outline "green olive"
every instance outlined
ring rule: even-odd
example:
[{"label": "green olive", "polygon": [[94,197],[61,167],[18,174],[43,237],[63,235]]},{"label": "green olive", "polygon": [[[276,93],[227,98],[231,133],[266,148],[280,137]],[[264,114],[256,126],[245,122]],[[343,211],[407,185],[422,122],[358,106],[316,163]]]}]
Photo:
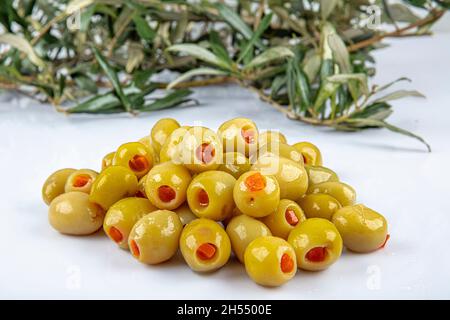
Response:
[{"label": "green olive", "polygon": [[240,215],[231,219],[226,228],[226,231],[230,239],[233,251],[240,262],[244,264],[244,256],[245,250],[250,242],[259,237],[264,236],[272,236],[270,229],[262,222],[258,220],[248,216],[244,215]]},{"label": "green olive", "polygon": [[171,162],[164,162],[152,168],[148,174],[145,184],[145,193],[153,204],[160,209],[173,210],[182,205],[186,200],[187,189],[191,181],[191,176],[188,170],[183,166],[175,164]]},{"label": "green olive", "polygon": [[121,145],[116,152],[113,161],[113,165],[122,166],[129,169],[136,174],[137,177],[140,178],[146,175],[153,166],[154,162],[151,151],[144,144],[137,142],[132,142]]},{"label": "green olive", "polygon": [[316,271],[323,270],[329,267],[338,260],[342,252],[342,239],[337,229],[329,220],[318,218],[312,218],[306,220],[297,227],[292,230],[288,238],[288,242],[291,244],[295,251],[297,259],[297,264],[300,269],[311,271]]},{"label": "green olive", "polygon": [[335,212],[341,208],[341,204],[333,197],[327,194],[316,193],[318,194],[308,194],[301,198],[298,202],[300,206],[303,210],[307,218],[321,218],[325,219],[330,220]]},{"label": "green olive", "polygon": [[138,142],[146,146],[151,153],[153,159],[154,165],[158,164],[160,162],[159,157],[159,152],[156,152],[150,135],[148,135],[138,140]]},{"label": "green olive", "polygon": [[261,221],[270,229],[273,235],[282,238],[286,240],[288,237],[290,232],[298,225],[305,221],[306,219],[305,215],[299,205],[295,202],[291,200],[286,199],[282,199],[279,204],[277,210],[276,210],[268,216],[264,217]]},{"label": "green olive", "polygon": [[181,158],[182,164],[192,172],[197,173],[217,169],[223,161],[223,149],[221,141],[215,132],[207,128],[195,126],[188,130],[180,145],[182,149],[181,152]]},{"label": "green olive", "polygon": [[340,182],[325,182],[316,185],[312,188],[311,193],[315,194],[320,193],[328,194],[337,200],[342,206],[346,206],[353,205],[356,200],[356,192],[352,187],[347,184]]},{"label": "green olive", "polygon": [[65,188],[65,192],[77,191],[82,192],[89,194],[91,190],[93,184],[98,175],[98,173],[92,170],[88,169],[81,169],[83,170],[78,170],[72,173],[68,178],[66,182]]},{"label": "green olive", "polygon": [[111,152],[109,153],[103,157],[102,162],[102,171],[106,169],[108,167],[113,165],[113,161],[116,152]]},{"label": "green olive", "polygon": [[260,146],[257,152],[250,155],[250,162],[253,163],[257,162],[261,157],[268,156],[273,156],[285,158],[293,161],[302,166],[304,166],[304,162],[302,154],[298,150],[292,146],[282,142],[274,140],[272,143]]},{"label": "green olive", "polygon": [[316,185],[325,182],[339,182],[339,179],[337,174],[332,170],[328,168],[319,166],[311,166],[305,165],[305,168],[308,174],[309,182],[309,192]]},{"label": "green olive", "polygon": [[128,244],[133,256],[139,261],[146,264],[159,264],[172,258],[176,253],[178,249],[180,236],[183,228],[182,224],[176,213],[166,210],[159,210],[150,213],[142,217],[134,226],[129,237]]},{"label": "green olive", "polygon": [[159,153],[162,147],[167,139],[172,133],[176,129],[180,128],[180,124],[174,119],[170,118],[163,118],[156,122],[151,131],[152,144],[156,153]]},{"label": "green olive", "polygon": [[322,166],[323,161],[322,159],[322,155],[320,149],[315,145],[309,142],[300,142],[293,145],[293,147],[297,149],[303,156],[304,161],[305,165],[320,166]]},{"label": "green olive", "polygon": [[338,210],[333,216],[332,221],[339,231],[343,239],[345,247],[351,251],[363,253],[370,252],[378,249],[383,246],[387,239],[387,221],[381,214],[361,204],[344,207]]},{"label": "green olive", "polygon": [[194,177],[187,190],[187,201],[193,213],[200,218],[206,218],[217,221],[222,221],[231,215],[234,208],[233,195],[233,191],[236,181],[236,179],[231,175],[225,172],[219,171],[208,171],[199,174],[195,177]]},{"label": "green olive", "polygon": [[259,237],[252,241],[246,248],[244,256],[244,260],[246,271],[250,278],[258,284],[271,287],[283,285],[295,276],[297,269],[296,259],[294,250],[290,244],[283,239],[271,236],[266,236],[262,237]]},{"label": "green olive", "polygon": [[218,170],[226,172],[232,175],[237,179],[244,173],[249,171],[251,167],[248,159],[243,154],[235,152],[228,152],[223,154],[223,163],[219,166]]},{"label": "green olive", "polygon": [[42,188],[42,197],[45,203],[48,205],[58,196],[65,193],[65,187],[67,180],[72,173],[77,170],[68,168],[66,169],[62,169],[55,172],[50,175],[45,182]]},{"label": "green olive", "polygon": [[252,170],[260,171],[263,175],[274,175],[278,182],[280,187],[280,195],[282,199],[289,199],[295,201],[299,200],[307,191],[308,187],[308,176],[304,167],[297,162],[295,162],[286,158],[280,157],[270,154],[266,154],[266,155],[259,157],[252,167]]},{"label": "green olive", "polygon": [[134,196],[138,190],[138,181],[135,174],[130,170],[121,166],[112,166],[107,168],[99,174],[91,188],[90,201],[94,202],[101,206],[105,210],[107,210],[116,202],[124,198]]},{"label": "green olive", "polygon": [[263,174],[257,171],[249,171],[241,176],[237,181],[234,187],[233,196],[236,205],[241,212],[252,217],[260,218],[268,215],[277,209],[280,201],[280,187],[275,177]]},{"label": "green olive", "polygon": [[191,127],[183,126],[173,131],[167,139],[161,149],[159,156],[161,163],[171,161],[176,164],[182,164],[183,141],[186,136],[188,131]]},{"label": "green olive", "polygon": [[181,252],[186,262],[192,270],[199,272],[208,272],[217,270],[226,264],[229,259],[231,252],[231,246],[229,237],[223,228],[218,223],[208,219],[201,218],[193,221],[185,226],[180,237],[180,246]]},{"label": "green olive", "polygon": [[269,131],[264,131],[259,134],[258,145],[262,146],[264,145],[273,143],[275,141],[279,141],[279,142],[287,144],[287,140],[285,136],[281,132],[268,130]]},{"label": "green olive", "polygon": [[179,216],[179,217],[182,224],[184,226],[197,219],[199,218],[192,212],[187,203],[185,203],[173,211]]},{"label": "green olive", "polygon": [[59,195],[51,202],[48,213],[49,222],[53,228],[63,234],[76,235],[88,235],[93,233],[100,229],[102,225],[104,216],[104,211],[97,205],[89,201],[89,195],[82,192],[70,192]]},{"label": "green olive", "polygon": [[152,205],[148,199],[132,197],[130,198],[126,198],[119,201],[109,208],[106,214],[103,225],[103,229],[110,239],[119,245],[122,249],[128,249],[128,238],[132,228],[137,221],[145,215],[158,209]]},{"label": "green olive", "polygon": [[258,143],[258,130],[256,124],[252,120],[245,118],[236,118],[225,122],[220,126],[218,130],[218,134],[222,142],[224,152],[236,152],[241,153],[247,156],[252,152],[256,151]]}]

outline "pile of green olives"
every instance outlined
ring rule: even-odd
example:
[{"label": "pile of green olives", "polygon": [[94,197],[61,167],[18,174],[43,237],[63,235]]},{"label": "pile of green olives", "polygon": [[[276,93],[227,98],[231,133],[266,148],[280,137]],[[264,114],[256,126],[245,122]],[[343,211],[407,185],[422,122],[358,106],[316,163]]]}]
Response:
[{"label": "pile of green olives", "polygon": [[55,172],[46,180],[42,189],[43,200],[49,206],[48,217],[50,225],[60,233],[79,236],[92,234],[102,229],[109,239],[121,249],[128,250],[137,261],[150,265],[159,264],[169,260],[179,251],[189,267],[196,272],[212,272],[225,266],[233,255],[244,266],[248,276],[260,286],[279,286],[294,278],[298,270],[318,271],[327,269],[339,259],[344,249],[358,253],[368,253],[384,247],[389,237],[387,221],[381,214],[356,202],[356,192],[351,186],[341,181],[335,171],[324,166],[320,149],[312,143],[304,141],[290,145],[283,134],[275,130],[260,132],[252,120],[244,118],[231,119],[222,124],[217,132],[202,126],[181,126],[175,119],[160,119],[145,137],[121,145],[102,159],[100,171],[67,168]]}]

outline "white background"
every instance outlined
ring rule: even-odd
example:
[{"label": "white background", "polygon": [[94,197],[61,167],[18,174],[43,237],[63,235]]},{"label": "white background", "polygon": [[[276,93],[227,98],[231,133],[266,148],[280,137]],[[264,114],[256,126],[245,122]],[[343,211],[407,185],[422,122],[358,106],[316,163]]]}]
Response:
[{"label": "white background", "polygon": [[[56,113],[50,106],[37,104],[30,100],[7,95],[0,96],[0,165],[1,169],[0,200],[1,229],[0,298],[68,298],[207,299],[322,299],[359,298],[363,299],[420,298],[450,298],[450,194],[449,190],[450,136],[450,33],[430,37],[388,41],[392,46],[377,52],[378,72],[374,82],[382,84],[406,75],[413,79],[413,84],[399,84],[397,88],[415,88],[426,94],[428,99],[405,99],[394,102],[395,113],[390,120],[393,124],[413,131],[425,137],[433,147],[433,153],[426,153],[424,146],[414,140],[383,130],[373,130],[352,134],[317,128],[290,121],[244,90],[233,87],[198,90],[196,95],[203,105],[158,112],[133,118],[126,115],[100,116],[66,116]],[[45,178],[56,169],[67,167],[99,169],[101,157],[122,143],[135,140],[147,134],[156,120],[168,116],[174,117],[185,125],[201,120],[202,124],[216,129],[222,121],[238,116],[250,117],[263,129],[281,129],[292,143],[304,140],[315,142],[323,152],[326,165],[337,171],[342,179],[355,187],[360,201],[384,214],[389,219],[391,239],[385,249],[371,254],[363,255],[345,252],[340,260],[327,271],[316,273],[299,272],[293,281],[280,288],[268,289],[254,284],[247,276],[243,267],[234,260],[217,272],[206,275],[193,273],[179,257],[158,267],[141,265],[126,252],[119,249],[101,233],[88,237],[71,237],[59,235],[47,223],[47,208],[41,200],[40,190]]]}]

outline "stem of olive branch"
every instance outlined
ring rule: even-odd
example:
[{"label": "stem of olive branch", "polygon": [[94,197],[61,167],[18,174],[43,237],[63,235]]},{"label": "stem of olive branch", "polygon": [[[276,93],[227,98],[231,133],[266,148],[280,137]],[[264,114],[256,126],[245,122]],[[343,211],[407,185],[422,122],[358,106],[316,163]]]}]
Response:
[{"label": "stem of olive branch", "polygon": [[353,44],[348,47],[349,52],[354,52],[379,42],[388,37],[396,37],[409,36],[409,34],[405,35],[405,32],[415,28],[419,28],[426,25],[434,22],[440,19],[444,14],[447,10],[433,10],[431,15],[423,19],[417,21],[403,28],[401,28],[391,32],[387,32],[376,35],[366,40]]}]

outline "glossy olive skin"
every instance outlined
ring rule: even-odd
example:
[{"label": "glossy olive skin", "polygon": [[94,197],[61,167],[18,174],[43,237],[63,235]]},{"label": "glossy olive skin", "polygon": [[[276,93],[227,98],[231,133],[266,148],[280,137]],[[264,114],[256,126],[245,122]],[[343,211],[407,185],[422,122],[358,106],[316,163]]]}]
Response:
[{"label": "glossy olive skin", "polygon": [[193,213],[200,218],[206,218],[217,221],[222,221],[231,215],[234,208],[233,191],[236,181],[236,179],[231,175],[225,172],[219,171],[208,171],[199,174],[194,177],[187,190],[187,201]]},{"label": "glossy olive skin", "polygon": [[194,126],[189,129],[180,145],[181,147],[181,160],[184,166],[194,173],[199,173],[211,170],[216,170],[223,161],[223,149],[221,141],[215,132],[205,127]]},{"label": "glossy olive skin", "polygon": [[314,186],[321,183],[328,182],[339,182],[339,178],[337,174],[332,170],[328,168],[321,166],[313,166],[305,165],[305,168],[308,174],[309,182],[309,190],[313,189]]},{"label": "glossy olive skin", "polygon": [[316,193],[318,194],[307,194],[297,202],[303,210],[307,218],[321,218],[331,220],[334,213],[342,207],[340,203],[333,197],[327,194]]},{"label": "glossy olive skin", "polygon": [[182,224],[184,226],[197,219],[199,218],[192,212],[187,203],[185,203],[173,211],[178,215]]},{"label": "glossy olive skin", "polygon": [[342,206],[346,206],[353,205],[356,200],[356,193],[354,189],[350,185],[340,182],[323,182],[325,183],[318,184],[313,187],[311,191],[312,194],[321,193],[328,194],[337,200]]},{"label": "glossy olive skin", "polygon": [[[267,236],[257,238],[250,243],[245,250],[244,259],[245,266],[247,273],[251,279],[260,285],[273,287],[283,285],[295,276],[297,268],[295,253],[291,245],[283,239],[271,236]],[[281,268],[281,263],[283,255],[288,255],[292,262],[289,272],[284,272]]]},{"label": "glossy olive skin", "polygon": [[259,158],[267,155],[271,155],[291,160],[297,163],[302,166],[304,166],[304,161],[303,156],[297,149],[290,145],[277,141],[271,141],[273,143],[260,146],[257,152],[250,155],[250,159],[251,163],[255,163]]},{"label": "glossy olive skin", "polygon": [[295,201],[299,200],[307,191],[309,182],[307,173],[304,167],[298,163],[286,158],[274,156],[274,155],[267,154],[260,157],[256,163],[252,166],[252,170],[256,170],[266,175],[271,175],[275,176],[280,186],[280,195],[282,199],[289,199]]},{"label": "glossy olive skin", "polygon": [[[292,230],[288,238],[288,242],[291,244],[295,251],[297,259],[297,264],[300,269],[311,271],[318,271],[326,269],[336,262],[342,253],[343,241],[336,227],[329,220],[318,218],[311,218],[313,219],[308,219]],[[308,253],[314,248],[321,248],[326,252],[320,261],[313,261],[308,258]]]},{"label": "glossy olive skin", "polygon": [[[274,176],[264,175],[256,171],[249,171],[241,176],[237,181],[234,187],[233,196],[237,208],[243,213],[256,218],[260,218],[268,215],[275,211],[280,201],[280,187],[277,180]],[[251,190],[247,181],[256,175],[260,175],[264,181],[264,186],[262,186],[261,190]]]},{"label": "glossy olive skin", "polygon": [[172,133],[176,129],[180,128],[180,124],[174,119],[170,118],[163,118],[156,122],[152,129],[150,134],[155,152],[159,153],[162,147],[167,139]]},{"label": "glossy olive skin", "polygon": [[[65,188],[65,192],[77,191],[82,192],[89,194],[91,190],[93,184],[98,175],[96,171],[88,169],[80,169],[82,170],[77,170],[71,174],[68,178],[66,182]],[[82,185],[77,185],[77,181],[78,177],[84,179]]]},{"label": "glossy olive skin", "polygon": [[58,196],[65,193],[65,185],[68,178],[72,173],[76,171],[76,169],[66,168],[68,169],[62,169],[55,172],[50,175],[46,180],[42,188],[42,197],[45,203],[48,205]]},{"label": "glossy olive skin", "polygon": [[297,149],[303,155],[304,163],[305,165],[318,166],[322,166],[323,163],[322,156],[320,149],[315,145],[309,142],[300,142],[293,145],[293,147]]},{"label": "glossy olive skin", "polygon": [[103,228],[108,237],[120,247],[124,249],[128,249],[128,238],[131,230],[137,221],[145,215],[157,210],[157,208],[152,205],[148,199],[129,197],[131,198],[126,198],[119,201],[109,208],[106,214],[103,224]]},{"label": "glossy olive skin", "polygon": [[346,248],[352,251],[362,253],[370,252],[378,249],[383,246],[386,240],[388,229],[387,221],[381,214],[361,204],[344,207],[338,210],[333,216],[332,220],[342,237]]},{"label": "glossy olive skin", "polygon": [[153,143],[150,135],[148,135],[138,140],[139,143],[141,143],[146,146],[151,153],[153,159],[154,165],[158,164],[160,162],[159,157],[159,152],[156,152],[154,146],[153,148]]},{"label": "glossy olive skin", "polygon": [[258,130],[256,124],[252,120],[245,118],[236,118],[225,122],[219,127],[218,132],[219,137],[221,138],[224,152],[238,152],[243,154],[247,156],[252,152],[256,151],[258,142]]},{"label": "glossy olive skin", "polygon": [[[291,200],[286,199],[282,199],[279,204],[277,210],[272,213],[268,216],[264,217],[261,221],[270,229],[273,236],[279,237],[286,240],[288,237],[290,232],[297,226],[306,220],[305,214],[299,205],[295,202]],[[286,214],[287,212],[291,212],[296,216],[297,221],[291,221],[291,225],[287,219]]]},{"label": "glossy olive skin", "polygon": [[128,241],[129,246],[133,256],[139,261],[143,263],[152,265],[161,263],[170,259],[174,256],[178,249],[180,236],[183,228],[182,224],[176,213],[166,210],[158,210],[144,216],[136,223],[131,231]]},{"label": "glossy olive skin", "polygon": [[113,161],[116,152],[114,151],[115,152],[111,152],[104,156],[102,160],[102,171],[109,167],[113,165]]},{"label": "glossy olive skin", "polygon": [[226,231],[230,239],[233,251],[240,262],[244,264],[244,256],[245,250],[250,243],[255,239],[259,237],[266,236],[271,236],[272,234],[269,228],[265,224],[258,220],[253,218],[246,215],[240,215],[231,219],[226,228]]},{"label": "glossy olive skin", "polygon": [[[160,209],[173,210],[182,205],[186,200],[186,195],[187,189],[191,181],[191,176],[188,170],[183,166],[174,164],[171,162],[165,162],[153,167],[148,174],[145,183],[145,192],[151,203]],[[164,188],[168,188],[173,192],[173,196],[166,199],[161,193]]]},{"label": "glossy olive skin", "polygon": [[282,143],[287,144],[287,140],[285,136],[285,135],[278,131],[274,131],[268,130],[269,131],[259,132],[258,143],[261,147],[262,146],[266,144],[270,144],[275,141],[278,141]]},{"label": "glossy olive skin", "polygon": [[250,171],[251,165],[248,158],[246,158],[243,154],[235,152],[228,152],[223,154],[223,163],[219,166],[218,170],[226,172],[232,175],[237,179],[244,173]]},{"label": "glossy olive skin", "polygon": [[134,196],[138,190],[138,181],[136,175],[130,170],[121,166],[112,166],[107,168],[99,174],[91,188],[90,201],[100,205],[105,210],[107,210],[116,202],[124,198]]},{"label": "glossy olive skin", "polygon": [[97,205],[89,201],[89,195],[82,192],[70,192],[62,194],[54,199],[51,203],[48,212],[48,216],[50,224],[53,228],[61,233],[71,235],[88,235],[93,233],[100,229],[102,225],[104,217],[104,211]]},{"label": "glossy olive skin", "polygon": [[[220,224],[211,220],[202,218],[193,221],[185,226],[180,238],[180,246],[181,252],[186,262],[193,271],[200,272],[209,272],[217,270],[226,264],[230,257],[231,253],[231,245],[230,240],[227,234]],[[216,247],[216,251],[213,257],[208,260],[201,260],[198,255],[198,250],[201,245],[207,243],[211,244]]]},{"label": "glossy olive skin", "polygon": [[188,130],[192,127],[184,126],[173,131],[169,137],[168,137],[163,145],[159,154],[159,158],[161,163],[171,161],[176,164],[182,164],[183,140],[187,135]]},{"label": "glossy olive skin", "polygon": [[[119,147],[113,159],[113,165],[126,167],[135,173],[138,179],[146,175],[154,165],[154,161],[152,155],[152,151],[143,144],[139,142],[131,142],[122,145]],[[145,162],[142,167],[143,168],[135,166],[132,162],[135,157],[141,157]]]},{"label": "glossy olive skin", "polygon": [[145,184],[147,179],[147,175],[139,179],[138,184],[138,189],[135,196],[137,197],[144,198],[148,198],[146,194],[145,188]]}]

